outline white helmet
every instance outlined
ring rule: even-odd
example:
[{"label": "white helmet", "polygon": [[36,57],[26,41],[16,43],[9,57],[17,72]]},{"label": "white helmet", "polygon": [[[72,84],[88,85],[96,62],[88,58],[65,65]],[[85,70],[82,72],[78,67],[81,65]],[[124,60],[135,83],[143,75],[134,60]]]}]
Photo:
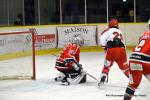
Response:
[{"label": "white helmet", "polygon": [[74,37],[72,40],[72,43],[75,43],[79,45],[79,46],[83,46],[84,42],[84,39],[82,37],[76,36],[78,37]]}]

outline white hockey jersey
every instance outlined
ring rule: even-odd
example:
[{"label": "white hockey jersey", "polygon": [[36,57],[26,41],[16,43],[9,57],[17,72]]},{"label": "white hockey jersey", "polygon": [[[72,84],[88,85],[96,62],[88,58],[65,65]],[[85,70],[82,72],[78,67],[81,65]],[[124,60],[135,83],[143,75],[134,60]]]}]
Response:
[{"label": "white hockey jersey", "polygon": [[101,35],[99,39],[99,42],[101,46],[106,46],[107,42],[109,41],[113,41],[114,38],[118,38],[122,40],[121,41],[124,45],[125,43],[123,39],[122,33],[119,29],[115,28],[111,28],[109,29],[103,33]]}]

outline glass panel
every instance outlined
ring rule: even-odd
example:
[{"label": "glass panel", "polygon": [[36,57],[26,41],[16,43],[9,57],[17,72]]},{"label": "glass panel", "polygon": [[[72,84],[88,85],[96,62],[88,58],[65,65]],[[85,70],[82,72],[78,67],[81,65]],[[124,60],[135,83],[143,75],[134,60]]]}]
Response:
[{"label": "glass panel", "polygon": [[81,23],[85,23],[85,18],[84,20],[85,16],[84,18],[85,15],[84,10],[84,0],[62,0],[62,22],[63,24],[70,23],[68,24],[73,23],[74,24]]},{"label": "glass panel", "polygon": [[38,9],[35,9],[35,6],[37,6],[37,2],[36,4],[37,0],[24,0],[24,4],[25,18],[25,25],[33,25],[38,22],[37,21],[37,20],[35,16],[37,10],[38,12]]},{"label": "glass panel", "polygon": [[60,22],[60,0],[50,0],[51,2],[50,6],[51,5],[52,5],[50,9],[52,9],[51,12],[50,19],[50,23],[53,24],[59,24]]},{"label": "glass panel", "polygon": [[7,26],[8,22],[8,15],[7,10],[8,12],[7,5],[7,0],[0,0],[0,26]]},{"label": "glass panel", "polygon": [[59,4],[59,0],[40,0],[40,24],[48,24],[55,23],[59,23],[59,15],[60,17],[59,13],[59,9],[58,8]]},{"label": "glass panel", "polygon": [[106,7],[107,9],[106,5],[106,1],[108,0],[87,0],[87,23],[94,23],[107,22],[107,10]]},{"label": "glass panel", "polygon": [[109,0],[109,4],[108,2],[109,8],[109,19],[113,18],[117,18],[120,22],[133,22],[134,20],[134,0]]},{"label": "glass panel", "polygon": [[136,5],[137,11],[136,9],[137,22],[147,22],[148,20],[149,18],[150,20],[150,0],[136,0]]},{"label": "glass panel", "polygon": [[10,25],[23,25],[23,0],[9,0],[8,4],[9,2],[9,19]]}]

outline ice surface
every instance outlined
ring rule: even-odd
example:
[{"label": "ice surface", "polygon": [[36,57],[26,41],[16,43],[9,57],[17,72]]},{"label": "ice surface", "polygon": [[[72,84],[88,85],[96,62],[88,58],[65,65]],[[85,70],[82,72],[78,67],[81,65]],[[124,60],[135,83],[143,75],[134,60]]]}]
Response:
[{"label": "ice surface", "polygon": [[[0,100],[123,100],[123,95],[128,82],[128,80],[124,75],[119,69],[116,63],[115,62],[111,69],[109,75],[109,82],[100,88],[98,88],[97,83],[97,82],[90,77],[87,76],[87,83],[75,85],[65,86],[63,86],[58,83],[54,82],[54,77],[56,77],[58,73],[58,71],[54,69],[55,61],[56,57],[52,55],[44,55],[40,56],[36,56],[36,68],[37,80],[1,80],[0,83]],[[85,71],[98,78],[100,77],[101,71],[103,67],[104,57],[105,57],[104,53],[100,52],[82,52],[81,55],[81,61],[80,63],[82,64]],[[133,100],[150,100],[150,84],[147,79],[144,76],[139,87],[135,93],[137,96],[132,99]]]},{"label": "ice surface", "polygon": [[24,76],[29,76],[29,78],[34,75],[32,75],[33,73],[33,71],[32,64],[33,66],[32,61],[32,57],[30,56],[26,57],[22,57],[15,59],[4,60],[0,61],[0,67],[1,71],[0,72],[0,76],[12,76],[8,78],[16,78],[16,77],[21,75]]}]

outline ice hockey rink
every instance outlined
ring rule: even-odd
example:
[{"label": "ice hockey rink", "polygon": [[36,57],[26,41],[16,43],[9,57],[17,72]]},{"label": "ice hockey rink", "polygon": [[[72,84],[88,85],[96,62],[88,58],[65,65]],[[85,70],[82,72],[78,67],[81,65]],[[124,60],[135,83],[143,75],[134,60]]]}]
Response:
[{"label": "ice hockey rink", "polygon": [[[60,83],[55,82],[54,79],[57,76],[58,72],[54,67],[55,63],[56,56],[52,55],[39,55],[41,56],[36,56],[36,75],[37,79],[35,80],[0,80],[0,100],[123,100],[123,96],[127,85],[128,84],[128,80],[124,75],[119,69],[116,63],[115,62],[111,69],[109,75],[109,82],[105,84],[101,87],[99,88],[97,85],[97,81],[88,76],[87,77],[87,82],[82,84],[66,86],[60,85]],[[104,58],[105,56],[103,52],[81,52],[81,60],[80,62],[83,66],[84,70],[97,78],[99,78],[103,67]],[[132,100],[150,100],[150,84],[147,79],[144,76],[138,89],[136,90],[135,95]],[[128,52],[128,57],[130,54],[130,52]]]}]

